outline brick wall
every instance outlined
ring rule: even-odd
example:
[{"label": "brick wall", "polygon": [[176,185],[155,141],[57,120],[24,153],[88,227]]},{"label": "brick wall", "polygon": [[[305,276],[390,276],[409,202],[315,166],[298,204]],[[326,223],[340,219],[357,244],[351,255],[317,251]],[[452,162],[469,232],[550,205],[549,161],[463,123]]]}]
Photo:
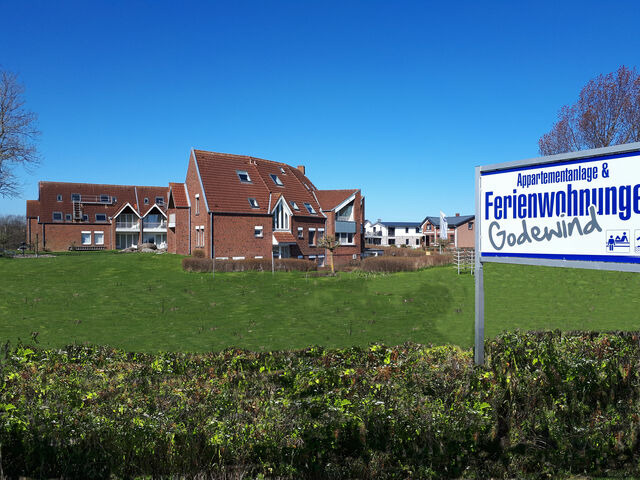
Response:
[{"label": "brick wall", "polygon": [[[194,156],[191,155],[189,161],[185,183],[187,187],[191,207],[190,212],[191,221],[190,232],[190,250],[192,253],[195,248],[204,249],[206,256],[211,257],[211,234],[210,215],[208,214],[203,191],[200,182]],[[198,237],[196,227],[203,227],[204,233],[204,246],[198,244]]]},{"label": "brick wall", "polygon": [[[266,258],[271,258],[272,246],[272,216],[232,215],[214,214],[213,221],[215,254],[216,258],[223,257],[233,258],[238,257],[252,258],[259,256]],[[255,226],[262,226],[262,237],[254,237]]]},{"label": "brick wall", "polygon": [[175,218],[176,224],[175,228],[167,228],[167,248],[168,252],[181,255],[190,255],[190,241],[189,237],[190,229],[189,221],[190,213],[189,208],[173,208],[168,211],[168,220],[171,214],[175,214]]},{"label": "brick wall", "polygon": [[[319,240],[319,229],[325,229],[326,235],[325,219],[321,218],[299,217],[293,216],[291,222],[291,232],[296,240],[297,244],[291,247],[291,257],[296,258],[301,255],[305,258],[311,256],[325,255],[325,249],[318,247],[317,244]],[[314,240],[314,245],[309,245],[310,233],[311,228],[315,229]],[[302,228],[303,238],[298,238],[299,234],[297,229]]]},{"label": "brick wall", "polygon": [[[475,248],[475,220],[470,220],[472,221],[459,226],[456,230],[457,240],[457,248]],[[469,229],[469,223],[473,224],[472,225],[472,230]]]},{"label": "brick wall", "polygon": [[[77,246],[82,246],[82,240],[81,233],[85,231],[91,232],[91,242],[90,246],[96,246],[94,232],[102,231],[104,235],[104,243],[99,246],[104,246],[105,249],[115,249],[115,227],[109,224],[94,224],[51,223],[41,224],[38,232],[40,246],[52,251],[67,251],[73,242]],[[35,231],[32,231],[32,239],[35,243]],[[44,238],[44,246],[42,243]]]}]

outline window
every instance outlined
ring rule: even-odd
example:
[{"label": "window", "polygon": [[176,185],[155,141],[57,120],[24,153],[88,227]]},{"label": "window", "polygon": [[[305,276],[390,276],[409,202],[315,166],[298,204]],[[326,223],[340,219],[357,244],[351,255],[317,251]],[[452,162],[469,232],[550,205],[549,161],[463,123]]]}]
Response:
[{"label": "window", "polygon": [[243,256],[235,256],[231,258],[234,260],[243,260],[246,258]]},{"label": "window", "polygon": [[295,201],[291,201],[290,203],[293,209],[297,211],[299,211],[299,207]]},{"label": "window", "polygon": [[303,227],[298,227],[298,239],[303,239],[304,237],[304,232]]},{"label": "window", "polygon": [[290,215],[285,207],[285,203],[282,201],[277,204],[277,205],[274,211],[273,224],[274,230],[283,230],[288,231],[290,228]]},{"label": "window", "polygon": [[263,259],[263,256],[255,256],[255,259]]},{"label": "window", "polygon": [[418,239],[415,240],[415,245],[418,246],[420,245],[420,240]]},{"label": "window", "polygon": [[62,212],[53,212],[52,217],[54,222],[55,221],[61,221],[63,220],[63,216]]},{"label": "window", "polygon": [[144,199],[144,204],[147,205],[149,204],[149,199],[150,198],[146,197]]},{"label": "window", "polygon": [[77,193],[73,193],[72,195],[71,193],[71,198],[72,202],[79,202],[81,199],[81,195]]},{"label": "window", "polygon": [[263,236],[263,226],[255,226],[254,229],[254,236],[257,238],[262,238]]},{"label": "window", "polygon": [[243,183],[252,183],[252,182],[249,175],[247,171],[243,171],[237,170],[236,172],[240,181]]},{"label": "window", "polygon": [[336,220],[341,221],[353,221],[354,219],[353,214],[354,200],[339,210],[336,215]]},{"label": "window", "polygon": [[60,194],[57,195],[57,200],[58,202],[62,202],[63,200],[63,196]]},{"label": "window", "polygon": [[473,221],[470,221],[468,224],[468,230],[473,230]]},{"label": "window", "polygon": [[314,246],[315,244],[315,236],[316,234],[315,229],[309,229],[309,246]]},{"label": "window", "polygon": [[388,244],[391,245],[395,245],[395,239],[391,238],[389,239],[388,240]]},{"label": "window", "polygon": [[283,186],[283,184],[282,182],[276,174],[270,174],[271,179],[273,180],[275,184],[279,186]]},{"label": "window", "polygon": [[416,227],[415,229],[415,233],[420,233],[420,227]]},{"label": "window", "polygon": [[95,214],[96,222],[106,222],[107,220],[107,215],[103,213],[99,214]]},{"label": "window", "polygon": [[321,241],[324,236],[324,228],[319,228],[318,231],[318,241]]},{"label": "window", "polygon": [[389,227],[388,230],[388,235],[391,236],[395,236],[395,227]]},{"label": "window", "polygon": [[405,245],[409,245],[409,239],[406,239],[405,241]]},{"label": "window", "polygon": [[95,231],[94,234],[94,243],[97,245],[104,245],[104,232],[102,231]]},{"label": "window", "polygon": [[204,225],[200,226],[195,226],[196,234],[195,238],[196,248],[200,247],[204,247],[205,243],[204,234]]},{"label": "window", "polygon": [[200,211],[200,198],[199,194],[196,194],[195,197],[195,215],[199,215]]},{"label": "window", "polygon": [[405,233],[409,233],[409,228],[407,228],[409,227],[405,228]]},{"label": "window", "polygon": [[72,221],[72,215],[70,214],[65,214],[65,221]]},{"label": "window", "polygon": [[164,205],[164,197],[160,196],[161,197],[155,197],[155,202],[157,205],[162,206]]},{"label": "window", "polygon": [[109,195],[102,194],[101,196],[100,194],[100,202],[103,203],[109,203],[110,199]]},{"label": "window", "polygon": [[82,217],[82,221],[83,221],[87,222],[89,219],[88,214],[83,214]]},{"label": "window", "polygon": [[254,198],[248,198],[248,201],[251,207],[251,208],[255,208],[255,209],[259,208],[259,205],[256,199]]},{"label": "window", "polygon": [[91,245],[91,232],[87,231],[83,231],[82,233],[81,231],[81,241],[82,245]]},{"label": "window", "polygon": [[427,224],[426,226],[426,230],[429,231],[433,230],[432,229],[432,225],[431,224]]},{"label": "window", "polygon": [[117,197],[113,196],[115,197],[112,197],[112,202],[115,204],[117,201]]},{"label": "window", "polygon": [[284,175],[286,175],[285,169],[281,166],[280,169],[281,173]]},{"label": "window", "polygon": [[305,201],[304,205],[307,210],[310,214],[314,214],[316,213],[313,207],[310,203],[306,203]]}]

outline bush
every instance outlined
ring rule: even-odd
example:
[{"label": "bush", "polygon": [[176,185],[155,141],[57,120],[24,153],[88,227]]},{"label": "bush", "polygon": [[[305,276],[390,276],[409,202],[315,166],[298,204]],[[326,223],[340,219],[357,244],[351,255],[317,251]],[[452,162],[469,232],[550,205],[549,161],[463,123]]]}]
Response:
[{"label": "bush", "polygon": [[[256,271],[271,271],[272,264],[270,259],[245,259],[243,260],[216,260],[215,263],[216,272],[233,272]],[[312,271],[317,269],[317,265],[314,261],[299,259],[290,259],[279,259],[275,260],[275,270],[280,271]],[[199,258],[185,257],[182,261],[182,266],[185,271],[196,272],[211,272],[213,264],[212,260],[207,258]]]},{"label": "bush", "polygon": [[60,478],[214,478],[273,478],[287,479],[350,478],[356,479],[439,478],[563,478],[568,475],[635,477],[640,473],[640,349],[638,333],[544,332],[506,333],[486,344],[487,366],[474,367],[472,351],[452,346],[435,347],[409,344],[393,347],[373,345],[367,348],[327,349],[314,347],[299,351],[253,353],[235,349],[196,355],[179,353],[135,354],[104,347],[70,345],[63,349],[49,350],[21,345],[3,348],[1,356],[0,439],[3,472],[7,477]]},{"label": "bush", "polygon": [[426,255],[420,255],[422,256],[408,256],[404,257],[396,256],[388,256],[368,257],[361,262],[361,270],[368,272],[382,272],[391,273],[403,271],[413,271],[428,267],[444,265],[451,263],[451,258],[447,255]]},{"label": "bush", "polygon": [[199,258],[197,259],[205,258],[205,251],[202,249],[194,249],[192,253],[193,258]]}]

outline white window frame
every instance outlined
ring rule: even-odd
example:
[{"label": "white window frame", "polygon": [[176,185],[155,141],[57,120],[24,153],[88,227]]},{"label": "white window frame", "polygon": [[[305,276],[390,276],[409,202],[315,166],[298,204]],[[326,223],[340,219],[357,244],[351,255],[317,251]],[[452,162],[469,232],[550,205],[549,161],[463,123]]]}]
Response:
[{"label": "white window frame", "polygon": [[316,212],[312,205],[310,203],[306,202],[304,202],[304,205],[308,212],[308,213],[313,214],[317,213]]},{"label": "white window frame", "polygon": [[[94,231],[93,233],[93,237],[95,245],[104,245],[104,231]],[[99,241],[98,236],[99,234],[101,237],[101,241]]]},{"label": "white window frame", "polygon": [[290,201],[290,203],[291,205],[294,210],[299,211],[299,207],[297,203],[294,201]]},{"label": "white window frame", "polygon": [[304,228],[302,227],[298,227],[298,239],[304,239]]},{"label": "white window frame", "polygon": [[314,228],[310,228],[308,229],[309,233],[309,237],[308,239],[309,241],[308,245],[311,246],[316,246],[317,242],[316,229]]},{"label": "white window frame", "polygon": [[195,194],[195,215],[199,215],[200,213],[200,196],[199,194]]},{"label": "white window frame", "polygon": [[251,207],[252,208],[257,209],[259,208],[259,204],[256,198],[252,197],[248,197],[248,201]]},{"label": "white window frame", "polygon": [[[336,233],[336,240],[338,240],[341,245],[355,245],[355,234],[351,233],[346,233],[342,232],[344,233]],[[352,235],[352,238],[351,242],[348,242],[349,235]],[[393,245],[394,243],[395,245],[395,239],[393,239],[394,241]]]},{"label": "white window frame", "polygon": [[254,237],[257,238],[263,238],[263,226],[254,226]]},{"label": "white window frame", "polygon": [[[81,231],[81,245],[86,246],[90,246],[92,243],[92,232],[90,231]],[[85,235],[88,235],[88,242],[85,242]]]},{"label": "white window frame", "polygon": [[[60,222],[64,221],[64,217],[63,212],[55,211],[53,212],[52,213],[52,221],[56,222]],[[56,215],[59,215],[60,218],[56,218]]]},{"label": "white window frame", "polygon": [[235,256],[231,258],[234,260],[245,260],[245,257],[243,256]]},{"label": "white window frame", "polygon": [[63,195],[61,194],[57,194],[57,200],[58,202],[62,202],[63,200]]},{"label": "white window frame", "polygon": [[[96,213],[95,216],[96,222],[107,222],[108,218],[106,213]],[[98,217],[100,215],[104,215],[104,219],[103,220],[99,220]]]},{"label": "white window frame", "polygon": [[278,186],[279,186],[283,187],[284,185],[280,178],[276,175],[278,174],[269,174],[274,183]]},{"label": "white window frame", "polygon": [[253,258],[258,259],[263,259],[263,256],[256,256]]},{"label": "white window frame", "polygon": [[[249,184],[253,183],[248,172],[246,171],[240,170],[236,170],[236,173],[241,183]],[[242,176],[246,176],[246,180],[243,180]]]},{"label": "white window frame", "polygon": [[164,204],[164,197],[160,196],[156,197],[155,198],[155,203],[159,206],[163,206]]}]

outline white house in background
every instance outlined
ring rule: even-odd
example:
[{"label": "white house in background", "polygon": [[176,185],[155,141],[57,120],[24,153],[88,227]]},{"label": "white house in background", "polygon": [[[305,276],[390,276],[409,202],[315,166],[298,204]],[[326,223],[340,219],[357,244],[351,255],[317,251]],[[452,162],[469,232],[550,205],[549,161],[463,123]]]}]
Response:
[{"label": "white house in background", "polygon": [[366,244],[376,246],[404,246],[418,249],[421,245],[422,232],[420,222],[383,222],[379,219],[374,223],[368,220],[365,221],[365,240]]}]

